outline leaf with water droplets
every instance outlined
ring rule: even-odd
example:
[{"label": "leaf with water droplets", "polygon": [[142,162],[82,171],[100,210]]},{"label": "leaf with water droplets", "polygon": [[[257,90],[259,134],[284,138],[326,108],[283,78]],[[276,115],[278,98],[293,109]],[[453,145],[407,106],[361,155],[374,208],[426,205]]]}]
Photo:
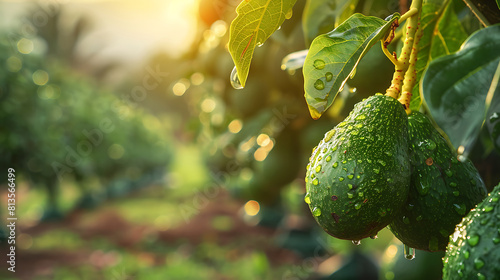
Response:
[{"label": "leaf with water droplets", "polygon": [[353,72],[359,62],[364,55],[378,40],[382,39],[391,28],[392,23],[399,18],[399,14],[395,13],[388,21],[375,17],[358,14],[354,14],[332,31],[326,34],[318,36],[312,43],[304,63],[303,72],[305,80],[305,98],[313,119],[318,119],[332,104],[339,90],[342,89],[346,81]]},{"label": "leaf with water droplets", "polygon": [[286,18],[291,16],[291,12],[296,0],[257,0],[247,1],[243,0],[236,9],[237,16],[232,22],[230,27],[229,50],[237,69],[238,76],[242,86],[244,87],[247,79],[254,50],[258,44],[262,44],[279,28]]}]

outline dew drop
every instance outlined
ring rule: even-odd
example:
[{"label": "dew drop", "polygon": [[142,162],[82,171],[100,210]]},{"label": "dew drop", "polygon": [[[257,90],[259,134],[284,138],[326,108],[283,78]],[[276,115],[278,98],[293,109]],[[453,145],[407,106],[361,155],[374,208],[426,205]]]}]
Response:
[{"label": "dew drop", "polygon": [[427,139],[426,142],[426,148],[430,150],[434,150],[436,148],[436,144],[433,140]]},{"label": "dew drop", "polygon": [[494,237],[496,238],[492,238],[494,239],[492,240],[494,244],[499,244],[500,242],[500,238],[498,237]]},{"label": "dew drop", "polygon": [[351,191],[353,189],[353,185],[352,184],[348,184],[348,187]]},{"label": "dew drop", "polygon": [[318,90],[323,90],[325,87],[324,82],[322,80],[318,79],[314,84],[314,88]]},{"label": "dew drop", "polygon": [[361,203],[356,203],[354,206],[356,210],[357,208],[357,210],[361,208],[362,204],[361,206]]},{"label": "dew drop", "polygon": [[345,180],[344,179],[343,177],[339,177],[339,181],[341,182]]},{"label": "dew drop", "polygon": [[448,169],[445,171],[445,172],[448,177],[452,177],[453,173],[452,170]]},{"label": "dew drop", "polygon": [[386,162],[382,160],[378,160],[378,163],[383,166],[386,166]]},{"label": "dew drop", "polygon": [[319,184],[319,180],[316,178],[315,178],[312,183],[313,183],[313,185],[317,186]]},{"label": "dew drop", "polygon": [[352,240],[352,242],[353,244],[358,246],[359,245],[361,244],[360,240]]},{"label": "dew drop", "polygon": [[459,215],[464,216],[466,211],[466,208],[465,204],[453,204],[455,210]]},{"label": "dew drop", "polygon": [[363,197],[364,195],[364,193],[363,192],[359,192],[358,195],[359,197]]},{"label": "dew drop", "polygon": [[322,165],[318,165],[315,170],[316,172],[320,172],[322,168]]},{"label": "dew drop", "polygon": [[351,198],[349,199],[353,198],[354,195],[352,193],[348,193],[348,198]]},{"label": "dew drop", "polygon": [[452,187],[457,187],[457,183],[453,182],[452,181],[449,185]]},{"label": "dew drop", "polygon": [[403,222],[408,225],[409,223],[410,225],[410,219],[408,217],[404,216],[403,218]]},{"label": "dew drop", "polygon": [[465,252],[464,250],[464,257],[465,259],[469,259],[470,255],[470,252],[466,250]]},{"label": "dew drop", "polygon": [[325,63],[324,61],[320,59],[316,59],[313,64],[313,65],[315,68],[316,69],[321,70],[325,68]]},{"label": "dew drop", "polygon": [[346,177],[349,179],[353,179],[354,177],[354,175],[350,174]]},{"label": "dew drop", "polygon": [[409,260],[413,260],[415,257],[415,249],[411,247],[407,246],[409,245],[404,244],[404,252],[405,258]]},{"label": "dew drop", "polygon": [[333,164],[333,168],[336,168],[338,166],[338,162],[336,162]]},{"label": "dew drop", "polygon": [[305,199],[304,197],[304,201],[308,204],[312,203],[311,202],[310,198],[310,194],[306,194]]},{"label": "dew drop", "polygon": [[366,116],[364,115],[360,115],[355,118],[357,120],[362,120],[366,119]]},{"label": "dew drop", "polygon": [[321,215],[321,211],[320,208],[316,207],[314,207],[312,211],[312,214],[317,217]]},{"label": "dew drop", "polygon": [[331,156],[327,156],[326,160],[325,158],[326,162],[327,162],[331,161],[332,157]]},{"label": "dew drop", "polygon": [[333,74],[331,72],[327,72],[325,75],[326,81],[329,82],[333,79]]},{"label": "dew drop", "polygon": [[474,261],[474,265],[477,270],[481,269],[485,264],[483,260],[480,258],[476,258]]},{"label": "dew drop", "polygon": [[474,247],[475,246],[479,243],[479,237],[478,235],[474,235],[472,236],[468,236],[467,238],[467,242],[470,246]]},{"label": "dew drop", "polygon": [[293,13],[293,9],[290,9],[285,15],[286,20],[287,19],[290,19],[292,17]]},{"label": "dew drop", "polygon": [[485,206],[484,208],[484,212],[489,212],[493,210],[495,208],[492,206]]},{"label": "dew drop", "polygon": [[422,182],[420,182],[417,187],[417,189],[418,193],[422,196],[426,195],[429,191],[430,188],[429,185],[426,184]]},{"label": "dew drop", "polygon": [[230,82],[233,88],[236,89],[243,89],[243,87],[239,79],[237,71],[236,66],[235,66],[232,71],[230,75]]},{"label": "dew drop", "polygon": [[381,173],[380,172],[380,169],[373,169],[373,171],[377,174]]}]

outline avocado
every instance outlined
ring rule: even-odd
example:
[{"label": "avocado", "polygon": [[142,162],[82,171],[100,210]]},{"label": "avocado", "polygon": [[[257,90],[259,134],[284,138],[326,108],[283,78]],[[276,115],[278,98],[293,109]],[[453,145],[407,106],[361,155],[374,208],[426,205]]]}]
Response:
[{"label": "avocado", "polygon": [[409,247],[429,251],[444,251],[448,242],[448,237],[453,232],[455,227],[468,212],[479,202],[483,199],[487,192],[484,184],[478,172],[470,160],[459,161],[456,153],[448,144],[444,138],[435,128],[426,116],[419,112],[412,112],[408,117],[408,125],[410,152],[410,160],[412,171],[409,195],[404,207],[390,225],[391,230],[397,238]]},{"label": "avocado", "polygon": [[329,234],[337,238],[357,241],[363,238],[375,236],[377,232],[389,224],[406,200],[409,189],[410,169],[408,154],[408,125],[407,116],[401,103],[389,96],[375,95],[357,103],[348,117],[325,135],[311,155],[306,175],[306,195],[305,200],[318,224]]},{"label": "avocado", "polygon": [[500,275],[500,203],[500,183],[493,190],[488,197],[478,204],[476,208],[469,212],[469,213],[456,228],[456,231],[451,235],[445,256],[443,260],[443,279],[447,280],[458,279],[498,279]]}]

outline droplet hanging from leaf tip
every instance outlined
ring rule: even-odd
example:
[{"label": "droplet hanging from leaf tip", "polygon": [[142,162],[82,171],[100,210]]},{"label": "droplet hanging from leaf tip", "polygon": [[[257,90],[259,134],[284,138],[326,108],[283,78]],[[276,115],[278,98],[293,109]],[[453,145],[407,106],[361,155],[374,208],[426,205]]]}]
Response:
[{"label": "droplet hanging from leaf tip", "polygon": [[415,249],[408,246],[409,245],[404,244],[404,252],[405,258],[409,260],[413,260],[415,257]]},{"label": "droplet hanging from leaf tip", "polygon": [[286,20],[287,19],[290,19],[292,17],[293,13],[293,9],[290,9],[285,15]]},{"label": "droplet hanging from leaf tip", "polygon": [[233,88],[238,89],[242,89],[244,88],[241,83],[239,79],[237,71],[236,66],[235,66],[232,71],[230,77],[230,81]]}]

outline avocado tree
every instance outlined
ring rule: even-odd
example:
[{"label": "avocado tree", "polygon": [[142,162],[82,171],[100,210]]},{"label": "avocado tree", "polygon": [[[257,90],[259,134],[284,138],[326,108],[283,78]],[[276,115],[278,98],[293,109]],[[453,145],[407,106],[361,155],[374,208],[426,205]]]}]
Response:
[{"label": "avocado tree", "polygon": [[[281,68],[291,73],[302,68],[305,103],[301,110],[308,111],[314,121],[306,123],[306,127],[339,110],[335,103],[347,92],[367,99],[357,103],[344,120],[323,130],[324,137],[313,151],[307,166],[305,200],[318,224],[330,235],[359,244],[360,239],[368,237],[375,238],[378,231],[387,226],[405,245],[406,258],[413,259],[415,248],[428,251],[445,251],[451,236],[454,250],[463,244],[453,239],[455,226],[482,200],[499,180],[489,176],[485,182],[469,157],[478,162],[489,156],[497,154],[500,146],[499,130],[500,28],[500,11],[497,1],[457,1],[413,0],[409,6],[391,1],[354,1],[310,0],[303,6],[301,21],[306,49],[291,53],[283,59]],[[228,48],[235,66],[229,78],[234,88],[243,89],[251,85],[254,76],[252,59],[259,54],[259,49],[296,14],[296,0],[252,0],[241,2],[236,9],[237,17],[231,22]],[[488,260],[482,260],[483,275],[491,274],[494,264],[488,271]],[[490,226],[485,230],[498,238],[498,227]],[[392,75],[378,77],[391,68]],[[462,239],[472,238],[464,232]],[[368,60],[371,55],[381,59]]]}]

